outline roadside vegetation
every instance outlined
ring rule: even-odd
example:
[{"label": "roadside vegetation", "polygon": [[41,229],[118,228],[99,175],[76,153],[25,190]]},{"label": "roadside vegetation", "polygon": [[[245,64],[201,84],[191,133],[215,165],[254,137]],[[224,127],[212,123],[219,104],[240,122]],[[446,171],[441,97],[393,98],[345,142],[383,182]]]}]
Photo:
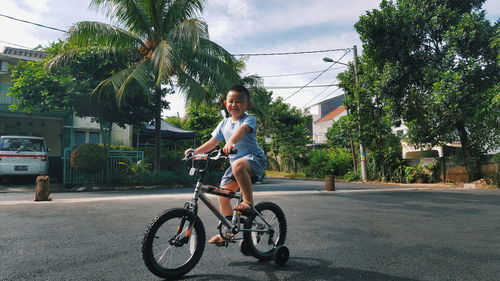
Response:
[{"label": "roadside vegetation", "polygon": [[[355,26],[363,45],[363,53],[357,62],[357,74],[352,64],[338,76],[339,86],[346,94],[345,106],[349,112],[327,131],[327,144],[313,148],[310,133],[312,119],[308,112],[289,105],[263,87],[262,79],[256,75],[244,76],[245,60],[235,58],[222,47],[209,40],[207,25],[198,17],[202,14],[203,1],[128,1],[92,0],[93,5],[104,10],[119,26],[114,26],[96,22],[81,22],[74,25],[65,41],[42,49],[50,54],[45,61],[21,63],[14,68],[12,93],[17,101],[11,109],[26,112],[61,110],[71,110],[78,116],[90,116],[100,122],[102,131],[111,129],[111,124],[132,124],[137,127],[154,120],[156,124],[155,148],[143,148],[146,157],[142,163],[123,161],[122,168],[143,178],[151,178],[149,172],[159,175],[162,170],[177,171],[184,168],[179,161],[185,148],[193,146],[191,141],[180,142],[160,141],[159,127],[162,109],[169,107],[168,95],[177,89],[185,93],[187,108],[185,118],[167,117],[167,121],[175,126],[199,133],[198,144],[208,139],[212,130],[223,117],[222,95],[232,83],[240,83],[249,87],[255,107],[249,111],[256,116],[259,123],[258,142],[269,157],[267,176],[284,176],[292,178],[322,178],[331,174],[348,181],[360,181],[358,145],[363,144],[367,152],[368,181],[414,183],[440,181],[444,162],[410,164],[402,158],[402,141],[418,146],[424,151],[432,146],[458,142],[462,145],[447,161],[454,161],[465,167],[468,183],[481,179],[481,164],[488,152],[500,149],[500,21],[492,23],[485,19],[482,0],[445,1],[441,0],[410,0],[382,1],[379,8],[360,16]],[[498,172],[499,154],[486,160],[496,166],[496,175],[489,179],[490,185],[499,184]],[[396,135],[393,129],[403,124],[409,129],[405,135]],[[223,170],[223,164],[213,170]],[[164,181],[172,181],[172,177],[166,177]]]}]

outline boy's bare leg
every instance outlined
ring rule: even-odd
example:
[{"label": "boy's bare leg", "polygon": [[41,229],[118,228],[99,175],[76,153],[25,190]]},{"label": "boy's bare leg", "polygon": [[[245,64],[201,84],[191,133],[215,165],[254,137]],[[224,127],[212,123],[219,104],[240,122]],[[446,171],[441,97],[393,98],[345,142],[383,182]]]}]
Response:
[{"label": "boy's bare leg", "polygon": [[251,179],[252,173],[250,165],[246,159],[237,159],[232,165],[233,176],[235,177],[243,195],[244,202],[250,205],[253,205],[253,200],[252,183]]},{"label": "boy's bare leg", "polygon": [[[228,198],[220,196],[219,195],[218,199],[220,210],[223,216],[231,216],[233,211],[232,207],[230,202],[231,198]],[[224,189],[229,190],[233,192],[237,192],[239,189],[238,183],[233,181],[221,187]]]}]

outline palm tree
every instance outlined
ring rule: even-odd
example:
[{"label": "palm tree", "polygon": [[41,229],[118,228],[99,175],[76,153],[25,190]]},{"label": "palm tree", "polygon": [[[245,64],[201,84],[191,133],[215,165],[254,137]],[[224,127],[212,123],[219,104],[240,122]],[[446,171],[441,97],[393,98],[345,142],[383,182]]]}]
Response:
[{"label": "palm tree", "polygon": [[[114,92],[119,102],[126,95],[148,93],[154,104],[155,138],[154,170],[159,171],[162,98],[166,86],[177,86],[185,95],[187,100],[198,101],[204,100],[208,94],[207,88],[222,93],[239,80],[234,64],[235,58],[223,48],[209,39],[207,24],[198,17],[202,13],[204,0],[92,0],[90,6],[103,10],[116,25],[112,25],[99,22],[78,22],[70,28],[64,49],[47,64],[49,68],[70,64],[80,51],[93,49],[103,58],[116,57],[129,61],[128,67],[117,72],[102,82],[94,89],[93,93]],[[140,93],[133,93],[131,85],[138,85],[147,90]]]}]

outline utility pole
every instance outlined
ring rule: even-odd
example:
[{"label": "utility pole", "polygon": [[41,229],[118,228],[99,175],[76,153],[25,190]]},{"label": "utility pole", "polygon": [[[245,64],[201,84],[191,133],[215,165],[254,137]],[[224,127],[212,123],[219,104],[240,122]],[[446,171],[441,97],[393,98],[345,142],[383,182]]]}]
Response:
[{"label": "utility pole", "polygon": [[[361,170],[361,176],[363,181],[367,181],[367,177],[366,158],[366,154],[361,138],[360,140],[360,150]],[[355,45],[353,46],[354,60],[354,70],[356,89],[357,89],[359,81],[358,74],[358,68],[357,63],[358,59],[357,52],[357,46]],[[359,107],[358,112],[361,117],[362,112],[361,108],[359,103]],[[360,125],[360,129],[361,131],[361,127]]]}]

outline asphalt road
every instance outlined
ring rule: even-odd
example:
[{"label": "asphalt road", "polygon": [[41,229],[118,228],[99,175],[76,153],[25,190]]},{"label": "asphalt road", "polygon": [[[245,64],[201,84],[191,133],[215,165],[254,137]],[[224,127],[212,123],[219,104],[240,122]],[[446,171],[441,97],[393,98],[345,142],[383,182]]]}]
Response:
[{"label": "asphalt road", "polygon": [[[289,228],[286,244],[292,254],[287,265],[281,268],[272,262],[259,262],[251,257],[242,256],[234,244],[224,249],[207,244],[201,262],[186,276],[186,280],[447,280],[500,280],[500,190],[421,189],[351,184],[337,184],[337,192],[321,192],[323,182],[274,180],[267,184],[256,186],[255,197],[257,201],[272,201],[280,205],[286,214]],[[149,221],[166,208],[180,207],[192,196],[189,189],[169,190],[142,190],[111,192],[55,193],[51,202],[32,202],[33,194],[29,192],[0,192],[0,280],[159,280],[147,270],[142,260],[140,250],[143,233]],[[200,215],[209,236],[216,233],[216,220],[205,207],[200,207]]]}]

